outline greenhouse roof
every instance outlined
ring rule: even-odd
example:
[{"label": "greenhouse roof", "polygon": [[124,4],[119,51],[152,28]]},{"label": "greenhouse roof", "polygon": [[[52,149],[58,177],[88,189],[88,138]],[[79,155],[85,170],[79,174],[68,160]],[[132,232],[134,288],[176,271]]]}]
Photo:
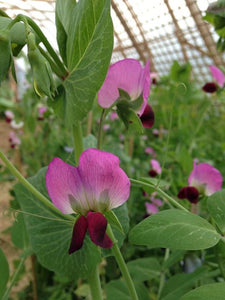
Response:
[{"label": "greenhouse roof", "polygon": [[[142,0],[111,0],[112,8],[111,13],[114,25],[114,49],[112,57],[112,62],[127,57],[135,58],[140,60],[144,63],[149,59],[151,63],[151,72],[157,72],[161,76],[167,74],[174,60],[182,63],[189,60],[193,68],[193,74],[201,83],[210,78],[208,66],[211,65],[224,66],[222,56],[216,49],[216,43],[217,37],[213,29],[209,24],[201,19],[212,0],[160,0],[156,1]],[[54,20],[55,1],[51,0],[18,0],[10,1],[0,0],[0,8],[4,10],[10,17],[14,17],[18,14],[24,14],[30,16],[42,29],[54,47],[57,48],[56,37],[56,32]]]}]

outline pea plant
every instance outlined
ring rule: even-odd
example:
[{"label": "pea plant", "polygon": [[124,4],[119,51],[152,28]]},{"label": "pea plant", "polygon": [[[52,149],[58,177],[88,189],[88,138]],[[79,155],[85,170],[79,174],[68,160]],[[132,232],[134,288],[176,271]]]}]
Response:
[{"label": "pea plant", "polygon": [[[1,150],[0,157],[6,167],[18,181],[14,189],[17,204],[18,222],[22,229],[20,237],[23,251],[20,262],[15,274],[9,278],[6,256],[0,251],[0,267],[7,271],[1,272],[0,291],[1,299],[6,300],[27,257],[34,254],[41,265],[63,279],[72,287],[73,294],[64,299],[121,299],[143,300],[152,299],[176,300],[207,299],[224,299],[225,289],[225,237],[225,193],[222,189],[223,178],[219,168],[222,158],[218,158],[219,145],[196,138],[204,129],[203,123],[209,119],[218,124],[218,112],[224,119],[224,112],[217,107],[217,117],[210,116],[215,112],[209,110],[212,101],[204,93],[217,93],[215,97],[222,98],[225,78],[222,72],[214,66],[210,68],[214,81],[203,86],[203,91],[189,81],[190,65],[180,66],[175,62],[169,75],[161,80],[155,75],[150,76],[150,64],[148,60],[144,67],[137,59],[127,58],[110,65],[113,46],[113,26],[110,14],[110,0],[105,0],[56,0],[55,16],[59,54],[55,51],[37,24],[30,17],[19,15],[13,19],[0,10],[0,81],[4,80],[10,69],[16,81],[14,60],[27,44],[27,58],[32,74],[32,84],[35,94],[33,100],[25,99],[22,106],[23,114],[27,119],[31,114],[27,109],[29,101],[42,103],[36,110],[38,120],[45,120],[37,138],[30,122],[26,123],[30,138],[21,137],[25,163],[30,165],[28,172],[31,177],[25,178]],[[51,144],[58,134],[72,143],[68,145],[69,159],[62,156],[48,141],[52,135]],[[41,148],[46,166],[35,172],[42,158],[35,153]],[[194,113],[185,106],[195,100],[198,105]],[[17,136],[11,134],[11,145],[21,146]],[[5,114],[9,124],[14,118],[14,113],[8,110]],[[25,148],[29,148],[31,139],[34,149],[29,159]],[[53,290],[49,299],[63,299],[64,296],[55,295]],[[196,143],[204,146],[204,154],[197,150]],[[213,139],[216,129],[207,137]],[[39,134],[47,131],[55,134]],[[171,142],[176,149],[170,150]],[[151,156],[150,165],[146,162]],[[147,139],[148,145],[143,151]],[[123,147],[118,145],[123,140]]]}]

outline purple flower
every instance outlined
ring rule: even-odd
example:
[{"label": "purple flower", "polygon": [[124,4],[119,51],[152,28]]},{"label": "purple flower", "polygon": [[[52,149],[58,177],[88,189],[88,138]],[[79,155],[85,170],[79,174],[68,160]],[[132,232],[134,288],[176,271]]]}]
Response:
[{"label": "purple flower", "polygon": [[213,82],[209,82],[205,84],[202,88],[202,90],[206,92],[207,93],[213,93],[217,91],[217,85]]},{"label": "purple flower", "polygon": [[158,205],[152,204],[154,203],[145,202],[146,211],[148,215],[156,214],[159,210],[157,206]]},{"label": "purple flower", "polygon": [[209,164],[207,163],[201,163],[197,165],[195,161],[194,160],[193,169],[189,176],[188,181],[189,186],[181,188],[178,194],[178,198],[183,199],[187,199],[192,203],[197,203],[199,200],[199,196],[209,196],[218,191],[222,188],[222,184],[223,180],[221,173],[215,168]]},{"label": "purple flower", "polygon": [[38,110],[38,120],[43,120],[44,118],[44,114],[47,110],[47,107],[39,107]]},{"label": "purple flower", "polygon": [[58,158],[54,158],[49,165],[46,175],[46,184],[49,195],[54,205],[63,213],[67,214],[76,213],[80,215],[74,226],[71,244],[69,251],[69,255],[82,247],[84,238],[87,231],[88,231],[91,239],[95,244],[104,248],[109,248],[113,245],[106,233],[107,221],[103,214],[105,212],[121,205],[128,200],[130,189],[130,182],[126,174],[119,166],[119,159],[113,154],[95,149],[88,149],[81,154],[78,167],[74,167],[64,162]]},{"label": "purple flower", "polygon": [[9,138],[10,146],[11,148],[15,148],[16,146],[21,144],[21,141],[17,134],[13,131],[10,131]]},{"label": "purple flower", "polygon": [[138,60],[132,59],[124,59],[115,63],[110,66],[105,80],[98,94],[98,102],[101,107],[106,108],[110,108],[116,101],[119,97],[119,89],[121,89],[128,93],[131,99],[132,100],[136,100],[142,93],[143,97],[143,102],[139,110],[137,111],[140,116],[142,115],[146,107],[149,94],[150,90],[150,81],[149,60],[146,65],[143,69],[141,65]]},{"label": "purple flower", "polygon": [[15,116],[13,112],[9,110],[7,110],[3,113],[5,113],[5,119],[7,123],[11,123],[11,122],[14,118]]},{"label": "purple flower", "polygon": [[153,156],[154,158],[156,155],[156,154],[153,148],[149,147],[146,147],[145,149],[145,153]]},{"label": "purple flower", "polygon": [[118,115],[116,111],[112,111],[110,115],[110,119],[111,121],[116,120],[118,119]]},{"label": "purple flower", "polygon": [[161,174],[162,170],[160,164],[157,160],[153,159],[152,158],[150,162],[151,164],[151,168],[149,172],[149,176],[151,177],[155,177],[159,174]]},{"label": "purple flower", "polygon": [[213,66],[209,66],[209,68],[211,72],[212,76],[215,80],[218,85],[222,88],[223,88],[225,81],[225,76],[221,70],[215,66],[211,65]]},{"label": "purple flower", "polygon": [[141,119],[142,125],[146,128],[151,128],[154,124],[155,118],[154,113],[151,106],[147,104],[145,107],[143,114],[140,117],[140,121]]}]

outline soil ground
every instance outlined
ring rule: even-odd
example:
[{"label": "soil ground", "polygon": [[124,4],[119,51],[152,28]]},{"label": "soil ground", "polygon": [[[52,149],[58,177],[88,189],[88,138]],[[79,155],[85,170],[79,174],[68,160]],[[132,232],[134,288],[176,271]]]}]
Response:
[{"label": "soil ground", "polygon": [[[11,223],[16,219],[13,215],[9,210],[9,204],[11,197],[9,191],[12,187],[15,182],[0,181],[0,192],[1,190],[0,197],[0,246],[5,254],[9,263],[10,271],[10,275],[14,274],[15,269],[14,265],[15,261],[20,259],[21,251],[14,246],[11,240],[11,236],[9,231],[9,227],[13,224]],[[7,124],[4,120],[0,120],[0,148],[14,163],[18,162],[18,149],[12,149],[10,152],[10,147],[8,139],[9,139],[9,133],[11,129],[9,124]],[[29,284],[30,278],[30,262],[27,258],[26,266],[26,270],[25,275],[20,278],[18,284],[14,286],[10,295],[12,299],[17,299],[18,290],[20,291]],[[4,165],[2,161],[0,160],[0,165]],[[8,156],[9,152],[11,157]]]}]

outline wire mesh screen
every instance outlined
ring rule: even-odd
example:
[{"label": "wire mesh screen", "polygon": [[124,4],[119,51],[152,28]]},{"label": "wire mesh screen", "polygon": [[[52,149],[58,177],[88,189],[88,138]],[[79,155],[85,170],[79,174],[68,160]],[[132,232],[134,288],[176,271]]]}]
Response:
[{"label": "wire mesh screen", "polygon": [[[201,82],[210,79],[208,66],[212,64],[219,66],[224,64],[222,55],[217,52],[215,44],[217,37],[213,30],[207,23],[202,20],[204,13],[208,6],[214,0],[160,0],[156,1],[142,0],[112,0],[112,17],[114,25],[114,49],[112,57],[112,62],[127,57],[135,58],[140,60],[144,63],[149,59],[151,63],[151,70],[158,72],[160,76],[167,74],[174,60],[176,60],[181,63],[187,61],[191,62],[193,69],[193,75]],[[54,20],[55,1],[21,0],[8,1],[0,0],[0,6],[11,18],[20,13],[28,15],[40,26],[54,47],[57,48]]]}]

